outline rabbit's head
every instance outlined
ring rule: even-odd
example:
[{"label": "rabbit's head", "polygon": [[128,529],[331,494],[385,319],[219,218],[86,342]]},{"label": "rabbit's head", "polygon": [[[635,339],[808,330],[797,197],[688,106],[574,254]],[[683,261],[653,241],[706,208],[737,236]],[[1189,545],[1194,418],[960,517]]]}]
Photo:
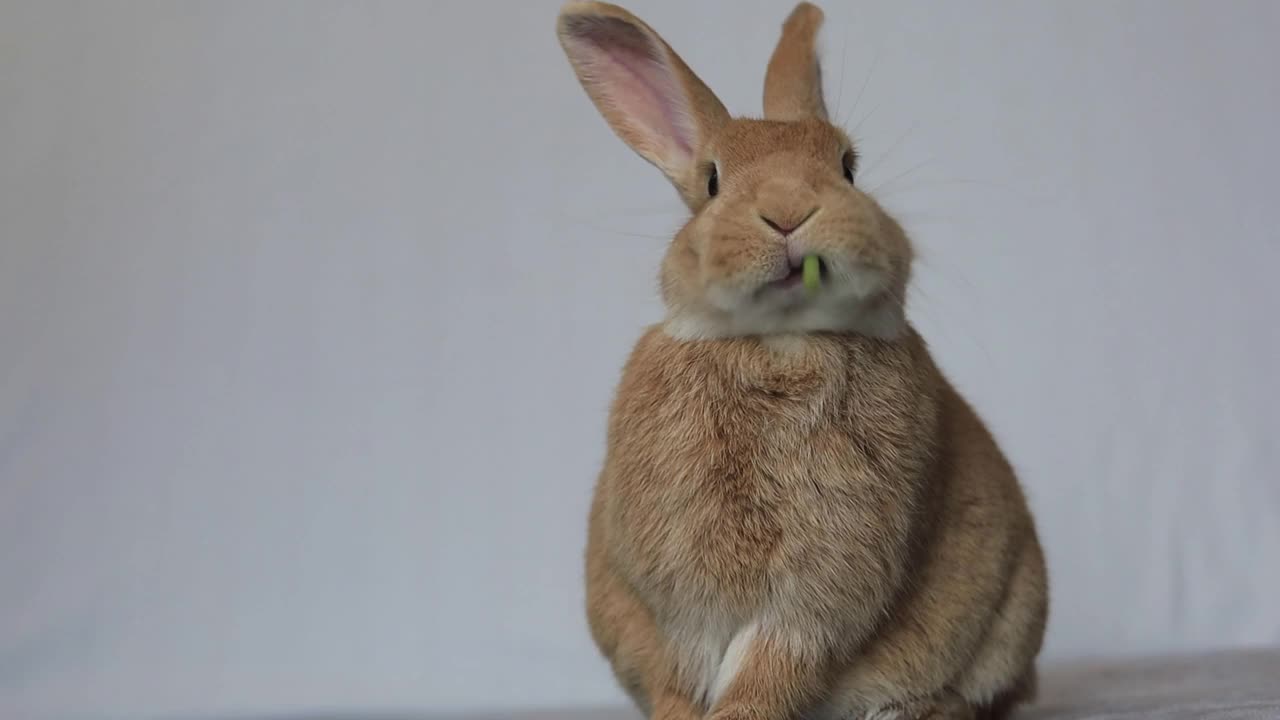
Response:
[{"label": "rabbit's head", "polygon": [[[692,214],[668,248],[661,271],[662,296],[668,309],[667,331],[678,338],[700,339],[801,332],[855,332],[883,338],[894,338],[904,327],[903,304],[913,251],[901,227],[857,184],[858,151],[846,133],[828,121],[815,42],[824,15],[814,4],[800,3],[787,19],[765,75],[763,119],[735,118],[654,30],[624,9],[602,2],[567,4],[558,18],[558,37],[584,89],[618,136],[671,180]],[[801,282],[803,259],[810,254],[818,257],[821,284],[814,290]]]}]

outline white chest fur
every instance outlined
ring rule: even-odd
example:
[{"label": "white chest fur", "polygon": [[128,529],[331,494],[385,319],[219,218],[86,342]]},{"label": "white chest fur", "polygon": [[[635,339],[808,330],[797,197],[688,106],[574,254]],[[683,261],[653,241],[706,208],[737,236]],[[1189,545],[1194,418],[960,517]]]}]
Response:
[{"label": "white chest fur", "polygon": [[669,628],[669,641],[679,670],[680,678],[696,699],[710,708],[721,697],[741,668],[749,649],[759,632],[758,621],[751,621],[744,624],[714,613],[699,613],[698,617],[686,618]]}]

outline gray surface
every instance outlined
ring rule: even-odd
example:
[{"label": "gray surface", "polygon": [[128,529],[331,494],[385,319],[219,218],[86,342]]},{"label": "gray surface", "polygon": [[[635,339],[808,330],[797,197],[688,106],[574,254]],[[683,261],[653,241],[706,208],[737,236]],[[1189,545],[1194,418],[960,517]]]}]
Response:
[{"label": "gray surface", "polygon": [[[1275,720],[1280,717],[1280,649],[1227,651],[1179,657],[1075,662],[1045,669],[1040,700],[1018,712],[1014,720],[1066,720],[1137,719],[1180,720],[1196,718],[1231,720]],[[433,720],[640,720],[640,716],[627,708],[566,711],[549,710],[526,713],[501,713],[482,716],[437,718]]]},{"label": "gray surface", "polygon": [[1082,720],[1086,718],[1157,718],[1164,719],[1203,718],[1280,719],[1280,649],[1227,651],[1187,657],[1126,661],[1089,662],[1057,667],[1046,673],[1044,687],[1038,704],[1019,714],[1019,720]]}]

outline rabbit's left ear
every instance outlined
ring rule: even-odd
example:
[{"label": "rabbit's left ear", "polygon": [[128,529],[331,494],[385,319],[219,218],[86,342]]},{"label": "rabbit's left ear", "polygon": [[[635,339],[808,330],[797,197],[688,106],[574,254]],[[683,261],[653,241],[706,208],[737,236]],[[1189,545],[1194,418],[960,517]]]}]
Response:
[{"label": "rabbit's left ear", "polygon": [[791,121],[812,118],[827,120],[827,112],[823,96],[821,71],[816,48],[816,38],[824,16],[819,7],[803,1],[793,11],[784,23],[781,37],[769,63],[765,78],[764,101],[764,114],[767,119]]}]

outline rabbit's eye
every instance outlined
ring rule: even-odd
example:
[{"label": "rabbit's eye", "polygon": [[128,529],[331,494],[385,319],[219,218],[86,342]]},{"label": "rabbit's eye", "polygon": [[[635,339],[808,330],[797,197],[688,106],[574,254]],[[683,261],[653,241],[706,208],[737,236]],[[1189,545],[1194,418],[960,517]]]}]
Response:
[{"label": "rabbit's eye", "polygon": [[852,150],[847,150],[842,157],[842,164],[843,174],[845,178],[850,184],[854,184],[854,175],[856,171],[858,158],[856,153]]},{"label": "rabbit's eye", "polygon": [[718,193],[719,188],[718,173],[718,167],[713,163],[710,168],[707,186],[708,197],[715,197]]}]

